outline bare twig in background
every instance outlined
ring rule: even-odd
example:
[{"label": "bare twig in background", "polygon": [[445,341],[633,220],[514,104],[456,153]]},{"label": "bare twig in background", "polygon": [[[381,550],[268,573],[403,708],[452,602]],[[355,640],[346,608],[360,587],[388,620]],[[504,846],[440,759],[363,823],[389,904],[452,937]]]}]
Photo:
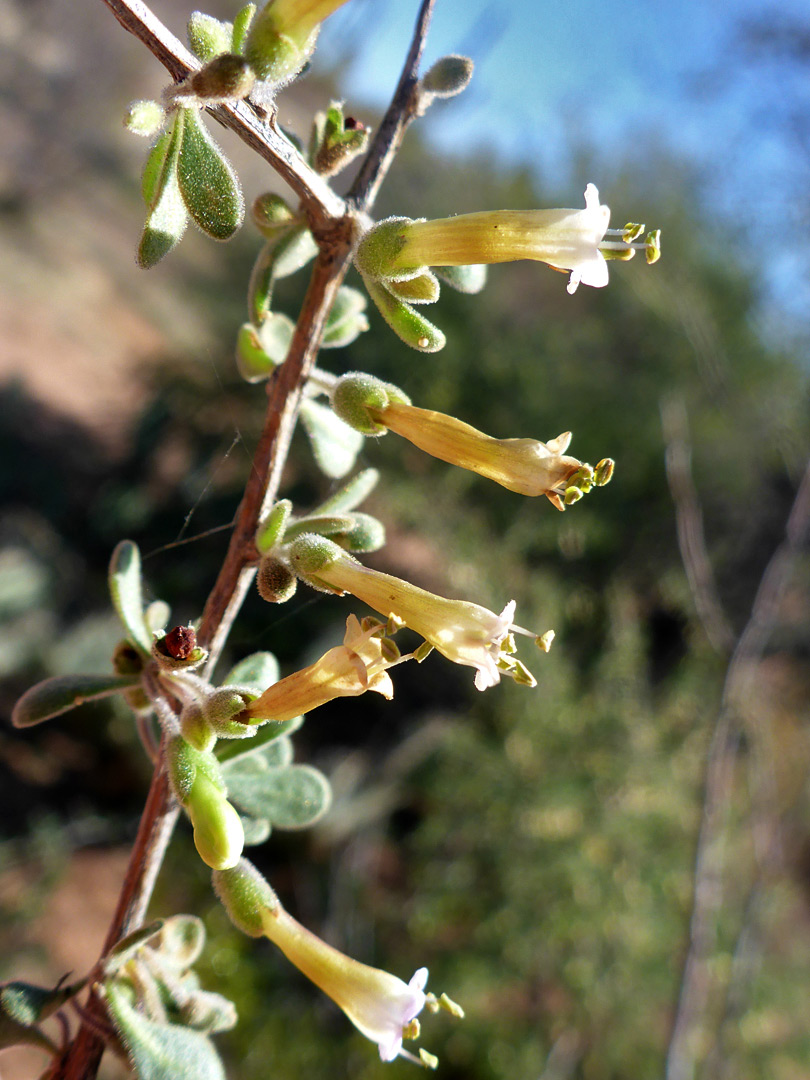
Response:
[{"label": "bare twig in background", "polygon": [[349,198],[362,209],[369,210],[373,205],[380,187],[401,145],[406,129],[417,114],[419,100],[417,74],[434,6],[435,0],[423,0],[420,9],[411,45],[395,93],[349,194]]},{"label": "bare twig in background", "polygon": [[[276,131],[254,118],[245,104],[214,109],[215,114],[271,163],[302,200],[320,249],[287,358],[268,384],[268,402],[264,425],[223,565],[206,603],[198,637],[210,650],[209,670],[216,661],[253,578],[256,552],[252,541],[262,514],[275,500],[297,417],[304,384],[317,356],[329,311],[349,264],[358,216],[347,212],[347,206]],[[160,754],[116,911],[102,953],[142,923],[177,815]],[[417,74],[434,0],[423,0],[397,91],[355,187],[353,204],[358,214],[370,206],[414,115]],[[200,65],[140,0],[103,0],[126,29],[138,36],[177,80]],[[105,1046],[89,1025],[83,1025],[50,1080],[93,1080]],[[95,1008],[92,997],[87,1009]]]},{"label": "bare twig in background", "polygon": [[665,457],[667,479],[675,510],[679,548],[698,617],[713,648],[722,653],[730,652],[734,644],[734,635],[720,601],[711,564],[706,550],[702,514],[691,473],[691,448],[689,442],[688,418],[683,398],[669,397],[661,401],[660,409],[666,450]]},{"label": "bare twig in background", "polygon": [[[718,918],[723,901],[722,864],[722,821],[728,806],[734,775],[736,752],[750,686],[777,618],[780,603],[796,558],[806,541],[810,527],[810,465],[808,461],[787,522],[785,539],[771,558],[761,579],[746,626],[732,654],[727,671],[715,731],[709,748],[702,817],[695,860],[693,905],[689,933],[689,946],[684,966],[677,1011],[666,1059],[666,1080],[691,1080],[696,1070],[695,1051],[696,1036],[702,1032],[714,986],[714,978],[710,966]],[[765,799],[769,785],[765,779]],[[765,853],[760,851],[760,866]],[[778,844],[778,836],[771,841]]]}]

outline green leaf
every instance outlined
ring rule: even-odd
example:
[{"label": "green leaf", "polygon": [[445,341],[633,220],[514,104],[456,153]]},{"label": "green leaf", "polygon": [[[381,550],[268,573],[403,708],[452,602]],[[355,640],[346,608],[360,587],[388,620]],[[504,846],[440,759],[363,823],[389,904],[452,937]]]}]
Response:
[{"label": "green leaf", "polygon": [[236,174],[208,132],[196,110],[185,108],[184,130],[177,171],[179,186],[186,208],[197,225],[209,236],[218,240],[227,240],[236,232],[244,218],[245,204]]},{"label": "green leaf", "polygon": [[276,658],[271,652],[258,652],[248,656],[234,666],[223,681],[223,685],[236,685],[248,687],[255,690],[260,694],[279,680],[279,666]]},{"label": "green leaf", "polygon": [[302,403],[300,415],[306,432],[310,440],[314,456],[320,469],[327,476],[335,479],[343,477],[353,468],[358,454],[364,442],[364,436],[350,427],[336,416],[331,409],[307,398]]},{"label": "green leaf", "polygon": [[[263,742],[250,748],[247,753],[232,757],[221,763],[226,784],[243,773],[253,775],[266,772],[270,768],[289,767],[293,758],[293,750],[290,738],[281,738],[277,735],[275,739]],[[269,727],[281,726],[271,722],[261,729],[263,733]]]},{"label": "green leaf", "polygon": [[25,1027],[31,1027],[46,1019],[54,1013],[71,998],[81,991],[88,982],[85,978],[69,985],[46,988],[19,981],[10,982],[0,986],[0,1014]]},{"label": "green leaf", "polygon": [[363,332],[367,330],[369,326],[365,311],[367,304],[366,296],[358,290],[347,286],[340,286],[336,299],[329,313],[322,343],[322,348],[333,348],[344,347],[352,343]]},{"label": "green leaf", "polygon": [[159,952],[163,960],[179,971],[183,971],[191,967],[201,955],[205,944],[205,928],[201,918],[186,914],[178,914],[163,920],[158,942],[153,945],[154,950]]},{"label": "green leaf", "polygon": [[124,540],[117,545],[112,555],[108,573],[108,583],[113,604],[125,628],[131,644],[147,655],[151,655],[151,637],[145,624],[142,596],[141,561],[138,546],[131,541]]},{"label": "green leaf", "polygon": [[287,356],[295,329],[295,325],[289,317],[283,314],[270,312],[265,318],[258,329],[258,339],[264,352],[276,366],[284,362]]},{"label": "green leaf", "polygon": [[381,283],[368,278],[363,278],[368,292],[384,319],[401,340],[411,347],[421,352],[430,353],[438,351],[444,347],[446,340],[443,332],[419,314],[408,304],[397,298]]},{"label": "green leaf", "polygon": [[275,280],[289,276],[301,269],[317,254],[317,244],[306,225],[297,225],[284,229],[279,229],[261,250],[252,271],[248,291],[248,310],[253,321],[259,325],[270,311]]},{"label": "green leaf", "polygon": [[312,513],[317,515],[330,514],[338,514],[353,510],[361,504],[375,488],[380,478],[379,471],[371,467],[358,473],[336,492],[316,508]]},{"label": "green leaf", "polygon": [[198,59],[205,63],[224,53],[230,52],[232,48],[233,36],[233,26],[229,23],[221,21],[200,11],[193,11],[190,17],[187,26],[188,39],[191,50]]},{"label": "green leaf", "polygon": [[[291,735],[303,725],[303,715],[284,722],[270,722],[263,725],[252,739],[222,742],[217,745],[215,753],[217,759],[223,768],[223,775],[227,775],[226,770],[232,768],[236,762],[260,752],[264,753],[266,761],[272,760],[267,755],[271,754],[285,756],[288,752],[291,760],[291,751],[289,747],[289,740],[283,740],[282,736]],[[281,740],[281,745],[277,748],[271,747],[277,740]],[[278,763],[274,756],[273,763]]]},{"label": "green leaf", "polygon": [[265,842],[271,834],[272,830],[270,822],[265,819],[255,818],[240,815],[244,833],[244,840],[245,846],[256,846]]},{"label": "green leaf", "polygon": [[315,533],[328,537],[341,534],[351,530],[354,526],[355,520],[352,515],[313,515],[293,521],[285,530],[283,542],[288,543],[304,533]]},{"label": "green leaf", "polygon": [[135,953],[160,932],[164,925],[164,920],[159,919],[128,934],[117,943],[103,959],[103,969],[106,976],[112,975],[128,962]]},{"label": "green leaf", "polygon": [[268,819],[274,827],[285,829],[303,828],[312,824],[325,813],[331,803],[331,789],[324,775],[308,764],[252,771],[242,770],[227,775],[229,799],[242,811],[250,816]]},{"label": "green leaf", "polygon": [[248,3],[237,12],[233,23],[232,48],[233,53],[241,54],[243,52],[246,39],[254,16],[256,12],[256,3]]},{"label": "green leaf", "polygon": [[86,675],[78,674],[50,678],[31,687],[18,701],[14,707],[11,718],[15,727],[21,728],[30,727],[74,709],[91,700],[98,700],[140,686],[139,675],[126,676],[116,675]]},{"label": "green leaf", "polygon": [[100,988],[111,1018],[126,1049],[134,1072],[138,1080],[226,1080],[223,1066],[213,1045],[205,1035],[182,1026],[159,1023],[149,1019],[140,1013],[129,1003],[125,989],[114,982],[108,982]]},{"label": "green leaf", "polygon": [[277,366],[262,348],[256,329],[251,322],[245,322],[238,332],[235,352],[237,368],[241,377],[250,383],[256,383],[268,378]]},{"label": "green leaf", "polygon": [[161,136],[147,159],[142,180],[142,188],[149,212],[136,257],[140,268],[149,269],[155,265],[176,246],[186,229],[188,216],[179,187],[178,168],[183,138],[184,123],[183,110],[179,110],[170,131]]}]

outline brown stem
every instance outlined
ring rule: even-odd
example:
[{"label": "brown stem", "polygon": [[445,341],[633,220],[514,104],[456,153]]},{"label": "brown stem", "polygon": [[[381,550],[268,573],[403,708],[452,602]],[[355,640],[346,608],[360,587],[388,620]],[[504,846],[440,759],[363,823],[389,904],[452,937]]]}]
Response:
[{"label": "brown stem", "polygon": [[[138,928],[143,922],[161,864],[178,815],[178,808],[168,784],[162,752],[154,772],[117,905],[102,950],[105,956],[120,938]],[[62,1061],[60,1071],[53,1073],[53,1080],[90,1080],[95,1077],[105,1045],[88,1025],[83,1025]],[[103,1014],[99,1000],[91,993],[86,1008],[92,1015]]]},{"label": "brown stem", "polygon": [[349,199],[362,210],[369,211],[373,205],[380,187],[401,145],[407,128],[416,115],[419,102],[417,75],[433,11],[435,0],[423,0],[417,19],[411,43],[395,93],[359,172],[349,193]]}]

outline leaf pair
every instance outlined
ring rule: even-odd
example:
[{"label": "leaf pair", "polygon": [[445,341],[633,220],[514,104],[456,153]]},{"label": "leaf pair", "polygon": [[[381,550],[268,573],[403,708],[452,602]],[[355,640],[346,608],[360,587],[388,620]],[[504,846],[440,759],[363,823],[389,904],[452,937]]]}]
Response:
[{"label": "leaf pair", "polygon": [[245,207],[240,184],[233,169],[209,134],[196,108],[177,108],[171,128],[162,134],[148,156],[142,179],[142,191],[148,210],[147,220],[137,253],[137,262],[144,270],[153,267],[174,248],[183,236],[190,216],[202,231],[215,240],[229,240],[242,224]]}]

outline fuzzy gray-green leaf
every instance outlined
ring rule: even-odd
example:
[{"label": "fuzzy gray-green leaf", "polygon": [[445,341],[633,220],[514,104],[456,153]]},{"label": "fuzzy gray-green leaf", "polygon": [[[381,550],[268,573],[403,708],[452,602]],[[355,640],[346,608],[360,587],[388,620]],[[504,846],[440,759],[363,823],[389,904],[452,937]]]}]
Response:
[{"label": "fuzzy gray-green leaf", "polygon": [[209,236],[218,240],[228,240],[242,224],[245,208],[243,196],[236,174],[204,126],[200,116],[195,110],[186,109],[183,136],[178,165],[179,186],[186,208],[197,225]]},{"label": "fuzzy gray-green leaf", "polygon": [[252,773],[242,771],[236,776],[227,775],[229,799],[242,811],[253,817],[259,817],[269,820],[274,827],[285,829],[303,828],[312,824],[325,813],[331,803],[331,792],[328,781],[319,771],[308,765],[296,765],[285,768],[269,768],[265,771]]},{"label": "fuzzy gray-green leaf", "polygon": [[265,765],[269,762],[276,764],[282,763],[282,759],[291,760],[292,755],[289,739],[282,739],[286,735],[290,735],[300,728],[303,723],[303,716],[282,722],[269,722],[260,727],[256,735],[249,740],[221,741],[216,748],[216,758],[224,768],[230,769],[245,759],[254,755],[263,754]]},{"label": "fuzzy gray-green leaf", "polygon": [[223,681],[223,685],[234,685],[247,686],[261,694],[279,679],[279,666],[276,658],[271,652],[258,652],[248,656],[234,666]]},{"label": "fuzzy gray-green leaf", "polygon": [[155,265],[173,249],[182,237],[188,222],[188,216],[179,187],[178,170],[184,127],[184,115],[182,109],[176,114],[171,130],[162,135],[148,156],[142,179],[142,190],[149,212],[136,257],[139,266],[145,270]]},{"label": "fuzzy gray-green leaf", "polygon": [[84,675],[78,674],[50,678],[33,686],[18,700],[12,712],[12,723],[19,728],[30,727],[69,711],[91,700],[96,700],[119,693],[139,685],[139,676],[99,675]]},{"label": "fuzzy gray-green leaf", "polygon": [[312,513],[317,515],[330,514],[341,514],[352,510],[359,506],[375,488],[380,478],[379,471],[373,468],[368,468],[360,472],[350,479],[347,483],[315,509]]},{"label": "fuzzy gray-green leaf", "polygon": [[133,541],[123,540],[115,548],[111,558],[108,575],[109,588],[113,604],[126,630],[131,643],[147,655],[151,655],[151,637],[147,630],[144,615],[142,596],[141,563],[139,549]]},{"label": "fuzzy gray-green leaf", "polygon": [[108,982],[102,988],[102,995],[111,1018],[126,1050],[137,1080],[225,1080],[224,1069],[214,1046],[205,1035],[182,1026],[155,1022],[136,1010],[127,999],[127,992],[115,982]]},{"label": "fuzzy gray-green leaf", "polygon": [[364,436],[347,425],[328,408],[310,399],[306,399],[302,404],[300,413],[304,428],[310,440],[315,458],[320,469],[327,476],[334,479],[341,478],[353,468],[358,454],[364,442]]}]

